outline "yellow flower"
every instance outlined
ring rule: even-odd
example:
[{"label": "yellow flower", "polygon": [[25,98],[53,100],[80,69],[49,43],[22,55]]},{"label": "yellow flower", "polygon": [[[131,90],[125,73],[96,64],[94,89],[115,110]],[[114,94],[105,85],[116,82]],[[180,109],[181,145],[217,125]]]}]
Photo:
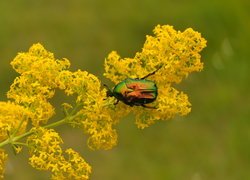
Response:
[{"label": "yellow flower", "polygon": [[14,150],[16,154],[19,154],[22,150],[22,146],[18,145],[13,145]]},{"label": "yellow flower", "polygon": [[7,159],[8,156],[3,149],[0,149],[0,179],[4,179],[5,166]]},{"label": "yellow flower", "polygon": [[187,95],[182,92],[180,92],[172,87],[172,83],[180,83],[183,78],[187,77],[189,73],[202,70],[203,64],[200,60],[201,57],[199,53],[206,45],[206,40],[197,32],[190,28],[189,28],[182,32],[174,30],[172,26],[166,25],[162,26],[159,25],[155,27],[154,32],[155,36],[147,36],[146,41],[141,52],[136,53],[134,58],[122,58],[114,51],[109,54],[105,61],[105,71],[104,75],[116,84],[127,78],[141,78],[159,69],[155,74],[148,78],[155,82],[158,88],[159,94],[158,99],[152,104],[158,109],[149,109],[138,107],[129,108],[130,111],[136,114],[136,123],[139,128],[145,128],[152,124],[157,120],[165,120],[173,117],[178,114],[181,115],[186,115],[191,110]]},{"label": "yellow flower", "polygon": [[39,128],[33,128],[34,134],[28,138],[27,143],[29,145],[31,157],[29,159],[31,166],[39,170],[46,170],[51,171],[52,174],[51,179],[65,180],[70,179],[80,179],[85,180],[89,179],[89,176],[91,172],[91,168],[88,164],[78,153],[71,149],[68,149],[64,152],[59,144],[62,144],[62,140],[59,135],[52,129],[46,129],[41,127]]}]

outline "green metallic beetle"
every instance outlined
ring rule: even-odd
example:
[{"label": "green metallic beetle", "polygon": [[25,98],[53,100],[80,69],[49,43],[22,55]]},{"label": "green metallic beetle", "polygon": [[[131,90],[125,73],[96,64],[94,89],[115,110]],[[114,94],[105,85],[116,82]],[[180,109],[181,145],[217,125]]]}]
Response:
[{"label": "green metallic beetle", "polygon": [[146,78],[156,73],[159,69],[157,69],[157,70],[149,74],[142,78],[138,78],[132,79],[134,78],[128,78],[124,80],[119,83],[111,90],[105,85],[106,88],[108,89],[107,94],[108,97],[115,97],[117,100],[115,104],[116,104],[120,101],[130,106],[142,106],[146,108],[156,108],[144,105],[155,101],[157,97],[158,93],[158,89],[154,81],[148,80]]}]

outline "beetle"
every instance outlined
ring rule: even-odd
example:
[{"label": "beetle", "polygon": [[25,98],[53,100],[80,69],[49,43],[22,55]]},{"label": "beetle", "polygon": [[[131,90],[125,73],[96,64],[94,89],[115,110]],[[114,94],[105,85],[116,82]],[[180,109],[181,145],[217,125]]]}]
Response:
[{"label": "beetle", "polygon": [[120,101],[121,101],[127,105],[132,106],[141,106],[147,108],[151,108],[155,109],[155,107],[147,106],[145,104],[151,103],[155,101],[158,95],[158,89],[155,82],[151,80],[145,79],[148,77],[155,74],[160,68],[158,68],[158,69],[151,73],[141,78],[127,78],[124,80],[115,85],[113,89],[111,90],[106,86],[108,85],[104,85],[107,89],[107,96],[110,97],[114,97],[118,100],[115,102],[115,106]]}]

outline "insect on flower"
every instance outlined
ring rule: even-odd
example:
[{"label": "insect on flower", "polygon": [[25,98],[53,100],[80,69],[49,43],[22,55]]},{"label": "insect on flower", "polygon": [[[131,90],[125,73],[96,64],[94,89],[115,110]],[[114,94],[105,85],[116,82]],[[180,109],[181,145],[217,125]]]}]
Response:
[{"label": "insect on flower", "polygon": [[127,78],[119,83],[111,90],[106,86],[108,85],[104,85],[107,89],[107,96],[110,97],[114,97],[118,100],[115,102],[115,106],[120,101],[130,106],[141,106],[147,108],[152,108],[154,109],[156,107],[146,106],[145,104],[151,103],[155,101],[157,97],[158,93],[158,89],[154,81],[146,79],[148,77],[155,74],[160,68],[158,68],[158,69],[151,73],[141,78]]}]

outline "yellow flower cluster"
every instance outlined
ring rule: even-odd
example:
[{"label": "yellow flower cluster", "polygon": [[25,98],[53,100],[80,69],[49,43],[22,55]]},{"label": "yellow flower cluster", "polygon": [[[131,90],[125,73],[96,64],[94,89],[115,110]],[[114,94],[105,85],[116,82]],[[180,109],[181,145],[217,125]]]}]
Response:
[{"label": "yellow flower cluster", "polygon": [[20,134],[24,132],[25,132],[28,119],[31,115],[29,111],[23,107],[12,102],[0,102],[0,141],[2,141],[8,138],[9,135],[16,131],[15,134]]},{"label": "yellow flower cluster", "polygon": [[172,87],[172,83],[178,83],[190,73],[194,71],[199,71],[204,67],[200,60],[201,57],[199,53],[206,45],[206,40],[197,32],[190,28],[189,28],[182,32],[174,30],[172,26],[166,25],[162,26],[159,25],[155,27],[154,32],[155,36],[147,36],[146,41],[141,52],[136,53],[134,58],[122,58],[114,51],[109,54],[105,61],[105,71],[104,76],[105,76],[115,83],[122,81],[127,78],[141,78],[159,69],[155,74],[155,75],[148,77],[155,82],[158,88],[158,99],[152,104],[158,109],[146,109],[142,107],[132,107],[134,108],[126,107],[136,115],[136,123],[139,128],[144,128],[152,124],[157,120],[166,120],[173,117],[177,114],[181,115],[185,115],[190,112],[190,105],[187,95],[179,91]]},{"label": "yellow flower cluster", "polygon": [[88,146],[92,149],[109,149],[116,145],[117,141],[117,135],[116,130],[112,127],[118,122],[118,118],[113,109],[113,104],[107,100],[106,95],[106,90],[101,87],[101,83],[99,79],[95,76],[85,71],[79,71],[73,72],[65,70],[60,73],[56,81],[60,89],[64,90],[67,95],[77,94],[77,104],[80,104],[81,108],[77,113],[76,117],[70,122],[73,126],[77,126],[83,128],[85,133],[86,133],[90,136],[88,140]]},{"label": "yellow flower cluster", "polygon": [[15,79],[8,94],[8,98],[14,99],[15,102],[29,109],[33,116],[31,118],[33,125],[38,127],[41,123],[46,123],[49,118],[54,114],[54,109],[48,101],[48,99],[53,97],[56,88],[64,90],[67,95],[77,94],[77,98],[76,102],[81,105],[82,109],[78,113],[77,118],[73,119],[72,125],[77,125],[83,127],[85,132],[91,136],[88,141],[89,146],[93,149],[111,149],[117,142],[117,134],[113,127],[114,124],[118,122],[117,116],[113,114],[108,106],[112,106],[114,104],[107,102],[111,100],[104,100],[106,96],[106,90],[101,87],[101,83],[97,77],[85,71],[79,70],[75,72],[68,71],[70,64],[67,59],[59,60],[55,59],[53,54],[45,50],[41,44],[35,44],[25,53],[19,53],[11,63],[12,67],[21,75]]},{"label": "yellow flower cluster", "polygon": [[31,156],[29,159],[30,165],[39,170],[44,170],[51,171],[52,175],[51,179],[58,180],[78,179],[85,180],[89,179],[89,176],[91,172],[91,168],[85,160],[76,152],[70,148],[64,151],[62,149],[59,144],[62,144],[62,140],[59,135],[52,129],[46,129],[41,127],[39,128],[34,128],[34,134],[27,139],[27,143],[29,147]]},{"label": "yellow flower cluster", "polygon": [[3,149],[0,149],[0,178],[1,180],[5,178],[4,177],[3,175],[5,170],[5,164],[7,159],[7,155]]},{"label": "yellow flower cluster", "polygon": [[31,118],[34,126],[38,126],[42,123],[46,123],[49,118],[54,114],[54,109],[52,105],[48,101],[48,99],[53,97],[55,89],[57,86],[55,79],[62,70],[69,67],[71,65],[67,59],[58,60],[54,58],[53,54],[45,50],[41,44],[36,44],[31,47],[27,53],[19,53],[11,63],[12,67],[21,75],[16,78],[14,82],[11,86],[9,92],[7,93],[8,98],[12,99],[17,103],[29,109],[32,113],[33,117]]},{"label": "yellow flower cluster", "polygon": [[[52,53],[47,51],[41,44],[35,44],[30,48],[28,52],[19,53],[11,63],[12,67],[21,75],[14,80],[7,94],[8,98],[12,100],[7,102],[0,102],[0,133],[1,147],[7,144],[11,144],[18,153],[23,143],[17,141],[28,136],[27,143],[31,156],[29,160],[30,164],[35,168],[39,170],[47,170],[52,172],[52,179],[88,179],[92,169],[79,154],[72,149],[62,150],[60,145],[63,142],[60,136],[52,129],[47,129],[62,124],[67,123],[74,127],[79,127],[83,129],[84,133],[88,134],[88,146],[92,149],[110,149],[117,144],[117,133],[114,126],[119,122],[121,118],[132,112],[135,116],[135,120],[138,127],[143,129],[158,120],[166,120],[177,115],[187,115],[191,110],[187,95],[175,89],[172,84],[181,82],[189,73],[202,70],[203,66],[199,52],[206,46],[206,40],[197,32],[190,28],[182,32],[176,31],[170,26],[163,26],[157,25],[154,30],[154,36],[147,36],[146,41],[141,52],[136,53],[133,58],[121,58],[115,51],[111,52],[105,60],[105,71],[104,75],[116,84],[128,78],[141,78],[154,72],[156,73],[147,78],[154,81],[158,89],[158,96],[151,106],[156,108],[145,108],[141,106],[135,106],[131,107],[122,103],[115,105],[116,99],[113,97],[107,97],[107,90],[96,76],[85,71],[78,70],[74,72],[69,70],[70,62],[66,59],[56,59]],[[67,96],[72,95],[76,96],[75,105],[64,103],[65,118],[57,122],[48,124],[48,120],[55,114],[54,108],[49,101],[54,95],[57,89],[63,90]],[[4,171],[4,166],[7,156],[4,151],[0,150],[0,179]],[[34,128],[26,132],[26,127],[30,119]]]}]

